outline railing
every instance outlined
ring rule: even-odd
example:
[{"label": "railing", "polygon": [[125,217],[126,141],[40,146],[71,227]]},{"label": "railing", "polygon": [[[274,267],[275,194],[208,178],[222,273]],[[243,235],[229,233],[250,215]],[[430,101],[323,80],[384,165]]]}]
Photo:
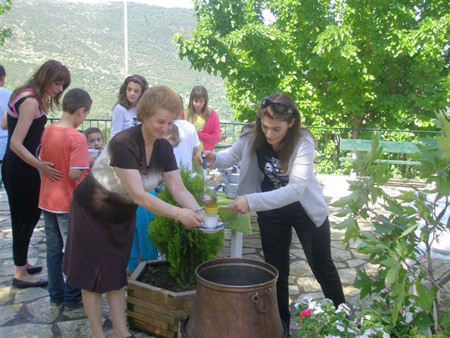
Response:
[{"label": "railing", "polygon": [[[341,163],[339,160],[340,155],[339,144],[341,138],[352,138],[354,129],[350,127],[328,127],[306,126],[314,135],[316,142],[316,149],[317,153],[316,157],[317,167],[317,171],[321,173],[336,174],[348,174],[350,164]],[[371,139],[374,132],[378,133],[381,140],[391,140],[409,142],[417,142],[420,138],[429,137],[434,137],[439,133],[435,131],[406,130],[388,129],[362,128],[358,130],[359,138],[366,139]],[[223,149],[233,144],[245,124],[234,122],[225,122],[220,124],[223,137],[222,141],[218,144],[218,149]],[[396,177],[415,177],[414,168],[409,167],[392,165],[389,169]],[[402,155],[398,155],[400,160]]]},{"label": "railing", "polygon": [[[339,160],[340,155],[339,144],[341,138],[352,138],[354,129],[350,127],[328,127],[308,126],[307,128],[312,132],[316,140],[316,148],[317,154],[316,158],[317,164],[317,171],[321,173],[349,173],[348,164],[341,163]],[[359,137],[363,139],[371,139],[373,132],[378,132],[381,140],[390,140],[410,142],[416,142],[421,138],[429,136],[434,137],[439,133],[435,131],[406,130],[386,129],[362,128],[358,130]],[[217,150],[224,149],[232,145],[236,140],[245,124],[240,122],[221,122],[221,128],[222,140],[216,147]],[[82,131],[90,127],[98,127],[103,133],[106,141],[109,139],[111,119],[86,119],[78,129]],[[414,177],[414,173],[412,168],[402,168],[392,167],[394,174],[407,177]],[[56,122],[59,118],[49,118],[50,123]],[[410,171],[408,174],[405,170]]]},{"label": "railing", "polygon": [[[105,140],[105,144],[109,139],[111,122],[111,119],[105,119],[87,118],[78,128],[78,130],[83,131],[91,127],[95,127],[99,128],[102,132]],[[60,120],[58,119],[60,118],[51,117],[48,118],[48,123],[54,123]]]}]

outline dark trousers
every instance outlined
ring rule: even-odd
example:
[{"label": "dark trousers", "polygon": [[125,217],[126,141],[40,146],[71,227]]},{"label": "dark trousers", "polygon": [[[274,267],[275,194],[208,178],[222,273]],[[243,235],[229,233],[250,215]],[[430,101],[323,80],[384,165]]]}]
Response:
[{"label": "dark trousers", "polygon": [[37,223],[40,219],[41,211],[38,206],[39,199],[40,181],[39,173],[34,167],[16,162],[12,164],[3,161],[2,168],[2,175],[5,188],[7,193],[11,216],[12,236],[12,243],[14,263],[17,266],[23,266],[27,264],[28,251],[30,240]]},{"label": "dark trousers", "polygon": [[290,262],[289,255],[292,237],[292,227],[295,230],[303,248],[305,255],[317,281],[321,286],[324,296],[332,300],[335,306],[345,302],[341,281],[331,256],[330,239],[330,227],[328,217],[319,228],[313,223],[299,202],[277,209],[258,213],[258,220],[265,261],[279,270],[279,277],[277,283],[277,298],[280,316],[283,322],[289,327],[290,320],[289,301],[289,284]]}]

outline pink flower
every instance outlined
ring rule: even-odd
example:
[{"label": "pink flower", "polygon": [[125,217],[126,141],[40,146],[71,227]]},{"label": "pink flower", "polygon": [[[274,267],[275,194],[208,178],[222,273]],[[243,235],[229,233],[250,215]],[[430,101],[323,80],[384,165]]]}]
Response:
[{"label": "pink flower", "polygon": [[312,309],[308,309],[301,311],[300,316],[302,318],[304,318],[310,316],[312,312]]},{"label": "pink flower", "polygon": [[317,332],[316,337],[320,337],[321,335],[322,334],[318,333]]}]

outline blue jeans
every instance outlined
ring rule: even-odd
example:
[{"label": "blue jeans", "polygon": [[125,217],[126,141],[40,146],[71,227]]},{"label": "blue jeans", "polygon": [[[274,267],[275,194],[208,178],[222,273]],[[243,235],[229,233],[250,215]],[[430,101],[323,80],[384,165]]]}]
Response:
[{"label": "blue jeans", "polygon": [[45,229],[47,253],[48,288],[51,303],[60,303],[64,302],[66,305],[70,306],[81,301],[81,290],[71,287],[65,283],[64,276],[62,270],[62,265],[64,252],[64,248],[67,237],[68,218],[69,214],[67,213],[52,213],[47,211],[43,211],[45,225]]},{"label": "blue jeans", "polygon": [[[128,264],[128,271],[134,271],[137,267],[139,263],[139,254],[143,260],[154,260],[158,258],[158,250],[154,246],[148,236],[149,236],[150,223],[154,217],[156,215],[139,205],[136,211],[136,222],[134,234],[133,241],[130,253],[130,258]],[[155,191],[153,190],[149,193],[156,195]]]}]

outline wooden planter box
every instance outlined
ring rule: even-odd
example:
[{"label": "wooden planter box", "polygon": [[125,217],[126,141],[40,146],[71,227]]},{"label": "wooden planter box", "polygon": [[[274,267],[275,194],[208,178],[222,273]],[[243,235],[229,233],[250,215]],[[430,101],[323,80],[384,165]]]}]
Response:
[{"label": "wooden planter box", "polygon": [[138,281],[139,277],[144,273],[153,265],[159,265],[170,264],[166,261],[162,261],[158,260],[154,261],[141,262],[140,264],[128,281],[127,292],[127,314],[130,327],[144,331],[158,337],[167,337],[174,338],[178,337],[179,322],[191,314],[194,304],[196,295],[196,291],[173,292],[146,284]]}]

